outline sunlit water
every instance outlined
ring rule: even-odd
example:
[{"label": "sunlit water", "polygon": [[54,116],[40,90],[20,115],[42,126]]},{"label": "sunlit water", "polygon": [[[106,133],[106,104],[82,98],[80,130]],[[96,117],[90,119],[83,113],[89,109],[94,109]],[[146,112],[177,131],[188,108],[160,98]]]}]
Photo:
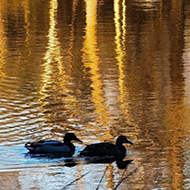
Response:
[{"label": "sunlit water", "polygon": [[[139,0],[121,0],[105,1],[87,0],[83,1],[71,0],[41,0],[37,1],[21,0],[2,0],[0,4],[0,182],[2,190],[31,190],[92,189],[148,189],[190,189],[190,55],[190,2],[186,0],[170,0],[166,1],[158,0],[143,1]],[[127,158],[133,160],[126,170],[119,170],[116,163],[104,164],[87,164],[82,160],[78,160],[75,166],[68,166],[65,159],[31,158],[26,155],[27,151],[24,147],[25,142],[43,139],[51,139],[62,140],[64,135],[67,131],[72,131],[86,144],[103,141],[115,142],[116,137],[121,134],[126,135],[135,145],[129,146]],[[76,143],[76,149],[75,158],[85,145]]]}]

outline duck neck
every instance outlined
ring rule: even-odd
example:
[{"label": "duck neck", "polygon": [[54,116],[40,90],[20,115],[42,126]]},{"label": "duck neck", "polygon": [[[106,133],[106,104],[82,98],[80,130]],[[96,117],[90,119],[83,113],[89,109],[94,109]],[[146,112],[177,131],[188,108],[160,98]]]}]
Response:
[{"label": "duck neck", "polygon": [[70,136],[69,138],[66,134],[63,140],[65,144],[66,143],[71,143],[71,141]]},{"label": "duck neck", "polygon": [[121,145],[123,144],[121,143],[116,142],[116,146],[120,153],[118,156],[120,156],[118,157],[120,161],[120,157],[121,159],[125,156],[126,153],[126,149],[125,146]]},{"label": "duck neck", "polygon": [[68,147],[69,145],[70,150],[73,152],[75,152],[75,146],[72,144],[71,139],[66,136],[64,138],[64,145],[65,143]]},{"label": "duck neck", "polygon": [[75,146],[70,142],[64,142],[68,147],[69,145],[70,150],[73,152],[75,152]]},{"label": "duck neck", "polygon": [[118,139],[116,141],[116,146],[123,146],[121,141]]}]

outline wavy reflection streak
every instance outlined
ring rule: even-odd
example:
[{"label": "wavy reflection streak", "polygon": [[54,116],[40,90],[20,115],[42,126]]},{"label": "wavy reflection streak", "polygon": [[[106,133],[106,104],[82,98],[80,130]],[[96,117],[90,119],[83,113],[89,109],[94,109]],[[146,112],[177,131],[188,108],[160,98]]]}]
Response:
[{"label": "wavy reflection streak", "polygon": [[[104,86],[100,69],[100,60],[98,54],[99,51],[97,43],[97,10],[98,2],[95,0],[86,0],[86,29],[85,27],[86,32],[84,44],[83,49],[83,56],[82,56],[85,67],[90,69],[90,71],[89,71],[91,75],[90,80],[91,78],[92,96],[92,103],[93,101],[95,107],[95,111],[97,115],[96,121],[97,125],[100,125],[100,127],[106,127],[105,134],[106,132],[106,136],[100,138],[102,139],[99,140],[104,140],[101,138],[110,138],[111,136],[110,137],[109,127],[107,127],[109,120],[110,122],[108,115],[107,108],[105,105],[105,101],[104,94],[103,90]],[[98,129],[96,125],[96,130],[96,134]]]}]

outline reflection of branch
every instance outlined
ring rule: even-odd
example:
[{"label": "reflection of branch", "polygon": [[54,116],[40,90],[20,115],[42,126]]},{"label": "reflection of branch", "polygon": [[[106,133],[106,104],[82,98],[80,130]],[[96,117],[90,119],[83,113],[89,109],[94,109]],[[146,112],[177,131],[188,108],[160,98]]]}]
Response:
[{"label": "reflection of branch", "polygon": [[[121,183],[135,172],[139,169],[140,165],[141,166],[150,159],[163,150],[163,148],[161,148],[160,151],[156,152],[151,155],[146,159],[138,166],[125,177],[121,179],[113,189],[114,190],[116,190]],[[125,169],[122,176],[123,176],[126,170],[127,169]]]},{"label": "reflection of branch", "polygon": [[[127,167],[126,167],[123,172],[122,174],[122,178],[121,179],[125,178],[124,177],[124,175],[126,171]],[[120,181],[121,181],[121,180],[120,179]]]},{"label": "reflection of branch", "polygon": [[105,174],[108,167],[108,165],[107,165],[104,171],[100,180],[96,189],[97,190],[98,190],[103,179]]},{"label": "reflection of branch", "polygon": [[62,190],[68,189],[66,188],[70,186],[73,184],[73,183],[79,180],[88,174],[90,171],[82,175],[76,179],[72,181],[61,189]]}]

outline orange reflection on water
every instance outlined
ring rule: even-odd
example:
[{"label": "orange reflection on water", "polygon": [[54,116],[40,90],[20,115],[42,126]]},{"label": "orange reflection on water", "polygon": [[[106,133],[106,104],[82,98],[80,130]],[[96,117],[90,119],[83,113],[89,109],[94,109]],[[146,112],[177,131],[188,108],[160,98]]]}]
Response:
[{"label": "orange reflection on water", "polygon": [[[124,57],[126,52],[125,49],[125,37],[126,31],[125,24],[126,20],[125,16],[126,12],[125,0],[123,0],[123,2],[124,3],[120,4],[120,0],[115,0],[114,3],[114,15],[115,31],[116,35],[115,36],[115,40],[116,48],[115,50],[117,55],[116,56],[119,72],[119,83],[120,97],[120,101],[123,102],[125,89],[124,88],[124,79],[125,75],[123,70],[124,64]],[[121,16],[122,14],[122,18]]]},{"label": "orange reflection on water", "polygon": [[168,152],[167,158],[170,165],[171,175],[171,184],[173,189],[180,189],[183,185],[183,178],[184,176],[183,171],[185,163],[184,156],[183,157],[184,151],[184,143],[188,137],[190,135],[186,132],[190,130],[188,123],[190,123],[190,121],[189,117],[183,117],[190,114],[190,110],[188,106],[182,102],[183,103],[179,103],[177,107],[171,109],[171,104],[167,105],[166,106],[165,126],[167,128],[167,132],[165,138],[166,138],[169,145],[171,149]]},{"label": "orange reflection on water", "polygon": [[3,4],[1,0],[0,5],[0,77],[5,77],[5,73],[3,71],[2,67],[4,63],[4,58],[6,54],[7,50],[5,37],[4,33],[3,16],[3,11],[4,5],[1,4]]},{"label": "orange reflection on water", "polygon": [[57,59],[57,54],[59,59],[60,55],[59,57],[60,50],[59,49],[59,44],[56,38],[55,26],[56,24],[56,19],[55,17],[57,9],[57,2],[53,0],[50,3],[51,7],[49,11],[49,18],[50,24],[48,35],[47,34],[48,40],[48,44],[46,53],[44,59],[45,60],[44,67],[44,72],[42,78],[43,78],[43,82],[45,86],[43,86],[44,89],[47,84],[47,83],[51,81],[50,76],[51,72],[52,74],[51,62],[55,59]]},{"label": "orange reflection on water", "polygon": [[[47,109],[53,114],[49,114],[50,120],[56,119],[54,115],[55,111],[54,109],[56,109],[56,113],[60,112],[61,114],[63,109],[64,108],[73,109],[72,103],[76,101],[75,97],[69,94],[67,94],[68,91],[68,84],[70,80],[70,75],[68,75],[68,70],[64,67],[66,67],[64,63],[64,58],[62,54],[62,48],[58,37],[57,28],[57,11],[58,5],[57,0],[51,0],[50,2],[49,17],[49,28],[47,36],[48,41],[46,49],[47,49],[43,59],[44,59],[43,68],[43,72],[41,76],[42,78],[42,85],[40,91],[40,92],[42,96],[41,101],[43,102],[42,105],[43,109]],[[57,102],[59,105],[60,110],[59,111],[55,105],[55,107],[51,106],[52,102],[56,104]],[[66,93],[68,97],[62,97],[64,96],[59,97],[59,94],[66,95]],[[66,100],[67,101],[69,102],[65,105]],[[44,98],[46,99],[44,102]],[[46,108],[43,107],[45,106]],[[47,110],[42,110],[45,111]]]},{"label": "orange reflection on water", "polygon": [[126,43],[126,32],[127,34],[126,25],[126,10],[127,12],[126,2],[125,0],[119,1],[121,0],[115,0],[114,3],[114,14],[115,34],[115,44],[116,48],[115,48],[117,64],[119,73],[118,78],[119,92],[119,96],[118,98],[121,103],[120,108],[122,112],[122,114],[126,115],[127,114],[128,121],[127,122],[129,123],[131,119],[129,115],[128,114],[129,106],[128,108],[128,104],[125,103],[128,101],[128,90],[126,86],[126,82],[125,80],[126,74],[124,71],[124,70],[127,66],[126,55],[127,57],[127,51],[125,43]]},{"label": "orange reflection on water", "polygon": [[53,66],[50,64],[54,62],[58,63],[59,66],[58,67],[60,72],[63,72],[61,68],[61,57],[60,44],[57,38],[56,25],[57,21],[56,17],[57,9],[57,2],[56,0],[52,0],[50,3],[49,18],[50,25],[48,35],[47,34],[48,41],[47,50],[44,59],[45,59],[44,68],[43,81],[45,85],[51,82],[51,77],[50,77],[53,71]]},{"label": "orange reflection on water", "polygon": [[64,95],[67,91],[67,90],[65,85],[68,80],[65,70],[61,53],[61,46],[57,36],[57,31],[56,27],[57,23],[57,6],[58,8],[57,0],[51,0],[50,4],[49,17],[49,29],[47,37],[48,39],[47,50],[44,57],[45,62],[44,63],[44,72],[42,75],[43,85],[41,91],[42,92],[44,91],[49,84],[53,83],[54,80],[56,80],[56,76],[60,76],[60,81],[58,86],[55,86],[55,88],[59,88],[59,85],[63,86],[62,87],[62,92]]},{"label": "orange reflection on water", "polygon": [[[104,91],[104,85],[101,73],[101,62],[98,55],[99,49],[98,50],[97,39],[97,11],[98,1],[96,0],[86,0],[86,29],[85,27],[86,33],[83,48],[83,54],[82,56],[83,62],[86,68],[89,68],[90,77],[92,84],[91,82],[92,91],[91,95],[92,97],[91,99],[93,103],[95,108],[96,118],[96,125],[94,128],[97,138],[101,141],[107,140],[111,138],[112,136],[110,133],[110,128],[108,124],[110,120],[108,113],[108,109],[105,104]],[[108,168],[106,169],[111,175],[106,176],[107,182],[107,186],[112,187],[113,187],[113,173],[112,168]],[[99,127],[105,127],[106,125],[106,130],[105,128],[104,132],[105,135],[100,135],[99,132],[100,130],[102,133],[102,129],[99,130]]]},{"label": "orange reflection on water", "polygon": [[[86,0],[86,29],[85,27],[86,33],[83,48],[83,54],[82,56],[85,67],[90,69],[89,71],[91,75],[90,77],[92,84],[91,82],[92,92],[92,101],[94,104],[95,108],[95,112],[97,115],[96,122],[100,124],[100,125],[104,127],[106,126],[105,136],[98,136],[101,141],[105,139],[109,139],[111,136],[109,127],[107,127],[109,120],[108,114],[107,112],[107,108],[104,103],[105,101],[103,88],[104,86],[102,79],[102,76],[100,72],[100,64],[101,62],[98,55],[97,36],[97,11],[98,1],[96,0]],[[97,130],[98,132],[98,127]]]}]

